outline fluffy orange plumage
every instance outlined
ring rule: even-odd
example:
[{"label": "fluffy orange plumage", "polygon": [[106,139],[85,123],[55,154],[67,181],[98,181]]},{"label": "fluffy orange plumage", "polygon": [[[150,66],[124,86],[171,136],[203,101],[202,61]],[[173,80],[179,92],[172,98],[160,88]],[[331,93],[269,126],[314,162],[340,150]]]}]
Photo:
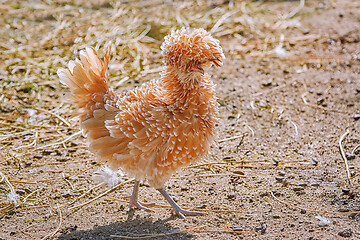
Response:
[{"label": "fluffy orange plumage", "polygon": [[117,95],[107,85],[107,69],[110,57],[110,50],[108,46],[103,63],[93,48],[88,48],[80,53],[80,60],[70,61],[67,69],[59,68],[58,73],[61,82],[67,85],[71,90],[73,101],[79,108],[80,121],[81,127],[85,132],[90,143],[90,150],[94,152],[100,160],[108,162],[113,169],[121,168],[136,179],[133,195],[130,199],[130,206],[148,210],[136,200],[139,180],[148,179],[150,185],[159,190],[171,204],[179,215],[194,215],[198,213],[183,210],[177,206],[163,188],[164,184],[176,170],[201,158],[208,152],[214,140],[216,117],[218,109],[213,84],[208,75],[204,73],[204,68],[213,65],[220,66],[224,58],[219,42],[203,29],[188,30],[183,28],[168,35],[161,47],[166,67],[159,80],[153,80],[144,84],[140,87]]}]

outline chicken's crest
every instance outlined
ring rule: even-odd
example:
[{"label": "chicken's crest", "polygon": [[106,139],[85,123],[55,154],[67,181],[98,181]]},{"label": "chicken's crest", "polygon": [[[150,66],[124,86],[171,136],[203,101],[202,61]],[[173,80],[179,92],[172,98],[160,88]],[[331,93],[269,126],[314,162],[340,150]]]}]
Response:
[{"label": "chicken's crest", "polygon": [[200,65],[207,66],[211,65],[213,63],[218,66],[222,64],[222,62],[225,58],[223,51],[220,45],[218,40],[212,37],[206,30],[202,29],[189,29],[183,28],[176,31],[172,31],[171,35],[166,36],[164,42],[161,46],[162,52],[164,58],[164,62],[167,66],[171,66],[184,71],[189,71],[192,67]]}]

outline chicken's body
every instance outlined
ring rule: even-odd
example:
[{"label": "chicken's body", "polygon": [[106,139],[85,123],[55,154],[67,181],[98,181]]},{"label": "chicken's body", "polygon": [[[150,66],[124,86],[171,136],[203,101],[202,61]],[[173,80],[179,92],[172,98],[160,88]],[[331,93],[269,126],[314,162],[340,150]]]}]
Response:
[{"label": "chicken's body", "polygon": [[[162,47],[165,60],[166,68],[163,72],[160,80],[153,80],[135,89],[116,95],[113,90],[109,89],[107,83],[106,72],[111,51],[108,47],[103,64],[94,50],[89,48],[80,54],[81,61],[71,62],[69,66],[69,70],[59,69],[60,80],[71,88],[74,102],[79,107],[80,123],[90,142],[90,148],[100,160],[108,162],[113,169],[121,168],[130,175],[134,176],[137,184],[130,202],[131,206],[143,208],[137,201],[137,194],[138,182],[146,178],[152,186],[160,191],[171,204],[169,197],[163,188],[164,184],[176,170],[201,158],[208,152],[214,140],[217,109],[217,104],[214,89],[214,85],[209,79],[208,75],[203,74],[203,65],[207,66],[212,62],[219,66],[224,57],[221,48],[216,40],[203,30],[190,31],[182,29],[167,37]],[[196,53],[193,49],[194,42],[188,46],[183,47],[185,54],[179,50],[179,39],[181,44],[193,41],[192,37],[201,44],[208,43],[201,51],[209,51],[209,47],[214,47],[214,52]],[[191,215],[191,211],[186,211],[176,207],[172,204],[178,214]],[[196,59],[200,57],[208,57],[205,62]]]}]

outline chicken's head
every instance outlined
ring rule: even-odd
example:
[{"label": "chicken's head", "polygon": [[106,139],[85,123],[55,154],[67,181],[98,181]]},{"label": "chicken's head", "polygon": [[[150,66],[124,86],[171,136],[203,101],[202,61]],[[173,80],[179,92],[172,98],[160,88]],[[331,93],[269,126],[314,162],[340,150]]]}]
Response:
[{"label": "chicken's head", "polygon": [[172,31],[172,33],[165,37],[165,40],[161,47],[164,58],[164,62],[167,66],[171,66],[182,71],[204,73],[204,67],[209,67],[213,64],[217,66],[221,66],[222,62],[225,58],[221,47],[218,40],[214,38],[204,29],[189,29],[183,28],[176,31]]}]

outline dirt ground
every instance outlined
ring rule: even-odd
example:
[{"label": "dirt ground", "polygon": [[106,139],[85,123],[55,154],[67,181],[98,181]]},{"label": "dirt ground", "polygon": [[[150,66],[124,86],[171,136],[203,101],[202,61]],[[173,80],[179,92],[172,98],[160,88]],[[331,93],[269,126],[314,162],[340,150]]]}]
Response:
[{"label": "dirt ground", "polygon": [[[102,1],[58,1],[2,1],[0,8],[0,88],[0,234],[0,239],[343,239],[360,239],[360,79],[360,2],[341,0],[306,1],[303,7],[299,1],[201,1],[130,1],[121,3]],[[97,46],[102,56],[104,44],[112,39],[114,48],[110,69],[110,83],[118,92],[135,87],[150,79],[159,77],[162,62],[159,47],[164,35],[181,26],[204,27],[220,40],[227,58],[222,68],[210,68],[209,73],[216,84],[219,106],[218,141],[207,158],[179,171],[165,185],[180,206],[207,209],[205,216],[188,217],[184,220],[174,217],[161,196],[145,182],[140,188],[140,200],[159,204],[152,213],[140,211],[127,213],[127,203],[123,198],[132,192],[132,183],[117,186],[115,190],[108,192],[109,187],[99,186],[91,179],[100,166],[88,150],[86,140],[79,133],[77,119],[70,117],[74,107],[63,97],[68,90],[59,84],[56,70],[78,55],[79,50],[88,45]],[[349,166],[348,172],[340,151],[341,145]]]}]

